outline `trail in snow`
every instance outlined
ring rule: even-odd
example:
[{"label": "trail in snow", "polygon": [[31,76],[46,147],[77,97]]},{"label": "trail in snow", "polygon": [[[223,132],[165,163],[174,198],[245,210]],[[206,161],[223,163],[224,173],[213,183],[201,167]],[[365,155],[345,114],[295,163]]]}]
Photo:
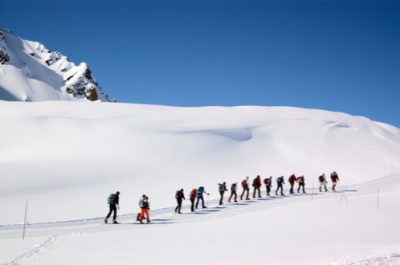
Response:
[{"label": "trail in snow", "polygon": [[[183,214],[179,215],[174,213],[174,206],[151,211],[151,215],[152,223],[140,225],[135,221],[136,213],[122,215],[117,218],[121,223],[117,225],[109,224],[103,224],[103,217],[88,219],[64,221],[64,222],[43,223],[29,224],[27,230],[27,237],[48,237],[45,241],[11,260],[0,265],[17,265],[24,260],[28,260],[36,255],[41,254],[54,245],[62,237],[68,237],[72,235],[122,231],[128,230],[147,229],[157,229],[157,227],[174,226],[182,224],[186,224],[204,222],[235,216],[248,214],[272,208],[286,207],[295,204],[300,204],[314,200],[317,201],[335,198],[340,202],[343,196],[347,196],[348,201],[351,205],[352,197],[361,197],[370,195],[376,193],[377,189],[383,192],[390,192],[396,190],[400,190],[400,175],[392,175],[381,179],[344,187],[336,192],[318,192],[318,187],[310,188],[306,189],[307,193],[283,196],[277,196],[265,197],[265,191],[262,192],[264,197],[248,200],[239,201],[236,203],[227,203],[223,205],[218,205],[218,200],[211,200],[207,201],[208,208],[204,209],[199,209],[194,213],[190,213],[190,208],[187,202],[183,209]],[[329,264],[333,265],[355,265],[359,264],[368,265],[382,264],[387,265],[400,264],[398,249],[394,249],[391,253],[385,252],[385,254],[378,255],[357,261],[351,260],[343,260]],[[5,225],[0,227],[0,236],[3,240],[21,238],[22,225]],[[345,204],[344,199],[341,203]],[[288,194],[288,190],[284,191]]]},{"label": "trail in snow", "polygon": [[19,265],[19,263],[21,260],[28,259],[37,254],[45,252],[46,250],[47,249],[56,243],[59,237],[60,236],[52,236],[42,243],[37,245],[32,249],[25,253],[19,256],[12,260],[12,261],[0,264],[1,265]]},{"label": "trail in snow", "polygon": [[[368,195],[372,193],[376,193],[378,188],[381,192],[397,190],[400,189],[400,175],[393,175],[385,177],[379,179],[339,188],[337,192],[318,192],[318,185],[313,188],[306,188],[306,194],[296,193],[293,195],[289,195],[288,189],[284,190],[285,196],[274,196],[266,197],[263,190],[263,197],[249,200],[240,200],[236,203],[226,203],[223,205],[218,205],[218,199],[206,201],[208,208],[204,209],[198,209],[193,213],[190,212],[190,206],[187,199],[182,208],[183,215],[173,213],[175,206],[159,209],[151,210],[152,225],[178,224],[184,222],[199,222],[223,217],[248,213],[274,207],[280,207],[309,200],[316,200],[337,197],[339,203],[345,203],[344,198],[340,197],[344,192],[347,197]],[[73,220],[56,222],[28,224],[27,229],[27,236],[60,235],[67,234],[73,232],[95,232],[125,229],[135,229],[139,227],[130,227],[125,225],[136,223],[136,213],[132,213],[118,216],[119,225],[103,225],[104,217],[98,217],[89,219]],[[11,238],[20,237],[20,231],[22,231],[22,224],[14,225],[0,225],[0,234],[2,238]],[[227,191],[225,201],[229,195]],[[275,194],[273,189],[272,194]]]}]

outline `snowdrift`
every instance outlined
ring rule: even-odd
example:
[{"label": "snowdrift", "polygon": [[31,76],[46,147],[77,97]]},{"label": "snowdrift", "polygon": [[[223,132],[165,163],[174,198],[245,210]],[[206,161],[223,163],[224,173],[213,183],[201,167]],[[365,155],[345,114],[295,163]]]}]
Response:
[{"label": "snowdrift", "polygon": [[239,181],[246,176],[287,176],[292,173],[306,176],[306,187],[317,186],[317,175],[337,170],[341,178],[341,186],[372,180],[400,171],[400,130],[390,125],[372,121],[363,117],[356,117],[342,113],[286,107],[256,107],[252,106],[187,108],[111,103],[65,102],[61,101],[30,103],[2,101],[0,105],[0,182],[0,209],[5,213],[0,216],[0,224],[21,223],[23,219],[25,200],[29,199],[29,222],[38,222],[91,218],[105,215],[107,196],[118,189],[121,193],[121,214],[137,211],[137,201],[143,193],[149,195],[153,209],[171,206],[175,201],[174,194],[177,189],[184,188],[187,194],[191,188],[204,185],[211,194],[209,199],[217,198],[217,183]]}]

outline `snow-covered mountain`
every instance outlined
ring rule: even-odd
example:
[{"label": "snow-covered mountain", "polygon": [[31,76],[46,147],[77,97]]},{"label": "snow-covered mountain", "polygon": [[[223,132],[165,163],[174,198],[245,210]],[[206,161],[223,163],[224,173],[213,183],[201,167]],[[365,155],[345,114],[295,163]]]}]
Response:
[{"label": "snow-covered mountain", "polygon": [[35,101],[58,100],[86,100],[115,101],[103,92],[86,63],[81,63],[77,65],[69,61],[67,57],[56,51],[49,51],[43,44],[33,41],[25,40],[17,36],[6,30],[0,29],[0,100],[15,101]]}]

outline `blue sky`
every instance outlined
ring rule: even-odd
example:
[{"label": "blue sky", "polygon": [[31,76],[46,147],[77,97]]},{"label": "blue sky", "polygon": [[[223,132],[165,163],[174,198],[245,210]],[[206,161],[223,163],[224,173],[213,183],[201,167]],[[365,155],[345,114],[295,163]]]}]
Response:
[{"label": "blue sky", "polygon": [[40,1],[0,0],[0,26],[10,29],[23,38],[42,42],[48,49],[60,51],[76,63],[87,62],[104,91],[121,102],[188,106],[227,105],[240,105],[293,106],[324,109],[365,116],[375,120],[387,122],[400,128],[400,1],[232,1],[86,1]]}]

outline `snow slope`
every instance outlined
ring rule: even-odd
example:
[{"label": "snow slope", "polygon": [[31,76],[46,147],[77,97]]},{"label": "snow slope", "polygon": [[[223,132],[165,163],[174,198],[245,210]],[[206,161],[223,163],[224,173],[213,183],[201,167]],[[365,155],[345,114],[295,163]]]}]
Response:
[{"label": "snow slope", "polygon": [[[336,193],[317,193],[311,189],[307,189],[307,194],[283,197],[277,196],[266,198],[263,192],[263,198],[218,206],[215,201],[208,202],[209,208],[200,210],[192,215],[186,206],[182,215],[174,215],[172,207],[152,211],[152,224],[136,225],[132,214],[119,217],[121,225],[102,225],[102,218],[53,223],[34,224],[28,226],[27,239],[22,242],[21,237],[22,226],[18,225],[0,227],[0,248],[4,251],[0,257],[0,264],[24,264],[133,264],[293,264],[370,265],[389,265],[400,264],[400,239],[398,202],[400,197],[400,175],[397,174],[359,185],[351,185],[346,189]],[[376,188],[380,189],[378,209]]]},{"label": "snow slope", "polygon": [[85,62],[77,65],[69,61],[67,57],[56,51],[51,52],[41,43],[22,39],[6,30],[0,29],[0,100],[15,101],[34,101],[57,100],[88,100],[115,101],[103,92]]},{"label": "snow slope", "polygon": [[211,192],[211,198],[217,197],[216,186],[220,181],[238,181],[248,175],[252,178],[257,175],[287,176],[292,173],[305,175],[309,187],[322,172],[338,171],[342,178],[342,186],[378,178],[400,170],[400,130],[389,125],[375,122],[362,117],[356,117],[341,113],[284,107],[219,107],[185,108],[159,106],[105,103],[64,102],[25,103],[0,102],[0,181],[8,185],[0,185],[0,209],[11,207],[7,215],[1,215],[0,224],[21,223],[25,199],[29,197],[31,204],[30,222],[89,218],[103,215],[107,194],[121,190],[122,213],[134,212],[139,197],[144,193],[150,194],[154,209],[173,205],[175,190],[182,187],[186,190],[203,185]]},{"label": "snow slope", "polygon": [[[400,264],[400,244],[398,203],[400,198],[400,129],[361,117],[327,111],[284,107],[218,107],[184,108],[113,103],[55,101],[31,103],[2,101],[0,105],[0,222],[0,265],[56,264],[211,264]],[[246,176],[287,176],[292,173],[305,174],[307,195],[266,198],[263,190],[263,198],[221,206],[216,205],[217,183],[239,181]],[[211,194],[207,197],[209,208],[191,215],[186,202],[183,215],[173,215],[174,195],[177,189],[184,188],[186,195],[190,189],[203,184]],[[106,199],[108,195],[117,190],[121,191],[120,225],[103,225],[102,220],[107,211]],[[338,193],[316,193],[317,176],[323,172],[328,173],[337,170],[341,178]],[[138,201],[142,193],[148,194],[151,202],[153,224],[147,226],[133,224]],[[21,241],[21,234],[25,202],[29,198],[27,240]]]}]

